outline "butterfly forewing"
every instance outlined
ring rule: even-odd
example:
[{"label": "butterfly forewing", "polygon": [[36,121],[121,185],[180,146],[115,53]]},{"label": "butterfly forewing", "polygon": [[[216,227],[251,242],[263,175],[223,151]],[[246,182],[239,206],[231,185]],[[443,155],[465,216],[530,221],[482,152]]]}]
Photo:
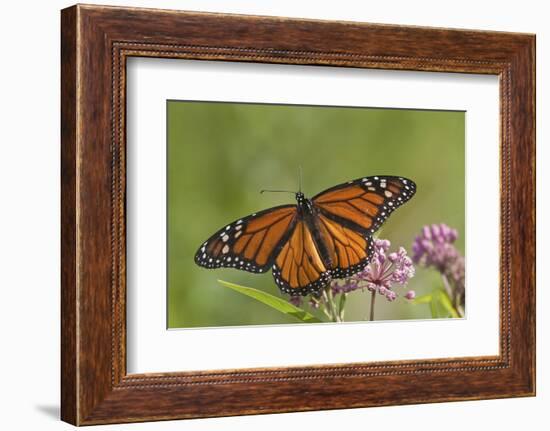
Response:
[{"label": "butterfly forewing", "polygon": [[371,176],[354,180],[331,188],[315,196],[312,200],[317,208],[319,208],[324,216],[337,222],[341,225],[365,234],[372,235],[384,222],[394,210],[406,202],[415,194],[416,186],[413,181],[403,177],[387,176]]},{"label": "butterfly forewing", "polygon": [[266,272],[273,264],[275,258],[288,239],[293,230],[297,216],[296,205],[283,205],[266,210],[238,220],[225,226],[213,235],[200,247],[195,256],[195,261],[198,265],[208,268],[230,267],[256,273]]}]

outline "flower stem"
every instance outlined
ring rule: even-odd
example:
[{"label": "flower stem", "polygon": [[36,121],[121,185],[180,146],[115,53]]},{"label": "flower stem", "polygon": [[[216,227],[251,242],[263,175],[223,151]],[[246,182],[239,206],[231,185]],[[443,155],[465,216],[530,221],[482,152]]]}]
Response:
[{"label": "flower stem", "polygon": [[347,293],[341,293],[340,301],[339,302],[338,306],[339,312],[338,310],[340,322],[341,321],[342,323],[344,320],[345,309],[345,305],[347,298]]},{"label": "flower stem", "polygon": [[453,298],[453,292],[450,284],[445,274],[441,273],[441,275],[444,287],[449,298]]},{"label": "flower stem", "polygon": [[371,294],[370,314],[370,321],[374,321],[374,310],[376,294],[376,290],[373,290]]},{"label": "flower stem", "polygon": [[327,316],[330,320],[331,321],[333,321],[333,318],[329,303],[329,299],[327,294],[327,290],[326,289],[322,291],[323,301],[323,310]]},{"label": "flower stem", "polygon": [[325,313],[329,318],[333,322],[337,322],[341,321],[338,313],[332,292],[330,286],[323,290],[323,294]]},{"label": "flower stem", "polygon": [[458,316],[463,317],[464,317],[464,311],[461,306],[457,303],[457,298],[458,298],[453,289],[446,275],[442,273],[441,275],[444,287],[447,294],[452,303],[454,309]]},{"label": "flower stem", "polygon": [[329,299],[330,309],[331,307],[331,313],[333,317],[333,321],[335,322],[339,322],[341,321],[337,308],[332,291],[329,286],[326,290],[327,291],[327,295]]}]

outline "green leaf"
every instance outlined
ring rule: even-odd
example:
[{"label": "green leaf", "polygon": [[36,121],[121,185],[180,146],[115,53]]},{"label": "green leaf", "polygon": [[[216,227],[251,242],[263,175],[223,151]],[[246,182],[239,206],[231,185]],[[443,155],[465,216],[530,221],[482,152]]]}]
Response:
[{"label": "green leaf", "polygon": [[430,303],[432,300],[433,299],[432,294],[427,294],[419,297],[416,297],[413,301],[412,299],[412,303],[417,304]]},{"label": "green leaf", "polygon": [[435,299],[432,299],[430,302],[430,307],[432,318],[438,318],[439,316]]},{"label": "green leaf", "polygon": [[436,305],[434,301],[434,298],[432,294],[430,294],[432,293],[417,297],[411,301],[414,304],[429,304],[432,318],[436,318],[438,317],[438,313]]},{"label": "green leaf", "polygon": [[221,280],[217,280],[220,284],[242,294],[250,297],[280,312],[290,316],[302,322],[311,323],[322,323],[322,321],[306,311],[300,308],[295,306],[286,300],[272,295],[257,289],[243,286]]},{"label": "green leaf", "polygon": [[454,307],[449,297],[445,291],[439,290],[438,294],[439,292],[438,298],[439,302],[448,313],[454,318],[458,318],[459,316]]}]

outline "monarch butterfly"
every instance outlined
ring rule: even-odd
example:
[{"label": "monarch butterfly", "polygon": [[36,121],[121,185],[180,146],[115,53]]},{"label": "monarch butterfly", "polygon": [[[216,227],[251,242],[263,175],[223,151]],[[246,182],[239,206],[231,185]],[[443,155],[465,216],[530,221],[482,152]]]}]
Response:
[{"label": "monarch butterfly", "polygon": [[207,268],[230,267],[254,273],[264,273],[270,269],[277,285],[285,293],[292,295],[318,294],[332,279],[345,278],[362,270],[371,260],[373,253],[373,235],[394,210],[406,202],[415,194],[416,184],[410,179],[393,176],[369,176],[331,187],[308,200],[301,191],[295,193],[297,205],[283,205],[270,208],[237,220],[222,228],[201,245],[195,256],[195,264]]}]

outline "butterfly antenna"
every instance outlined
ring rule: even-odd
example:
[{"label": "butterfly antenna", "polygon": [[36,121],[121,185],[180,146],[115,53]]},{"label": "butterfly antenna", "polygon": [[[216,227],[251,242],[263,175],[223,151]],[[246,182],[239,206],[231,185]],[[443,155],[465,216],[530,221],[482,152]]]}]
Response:
[{"label": "butterfly antenna", "polygon": [[299,165],[299,191],[301,194],[302,190],[302,167],[303,166]]},{"label": "butterfly antenna", "polygon": [[294,191],[282,190],[273,190],[264,189],[260,190],[261,195],[262,194],[266,192],[275,193],[288,193],[295,194],[295,192]]}]

